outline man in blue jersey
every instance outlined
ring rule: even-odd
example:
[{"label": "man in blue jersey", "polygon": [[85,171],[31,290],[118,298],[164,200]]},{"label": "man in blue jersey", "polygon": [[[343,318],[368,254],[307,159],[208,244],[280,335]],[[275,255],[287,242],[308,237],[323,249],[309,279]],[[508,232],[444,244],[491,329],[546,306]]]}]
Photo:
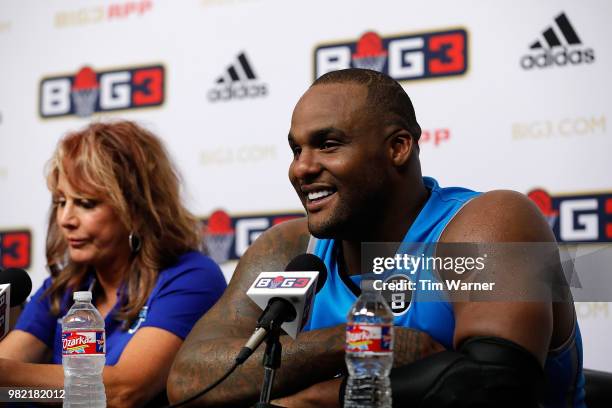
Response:
[{"label": "man in blue jersey", "polygon": [[[295,341],[283,336],[283,364],[275,379],[274,394],[282,406],[337,406],[342,395],[342,378],[336,378],[344,369],[345,318],[359,291],[357,278],[361,272],[362,242],[489,243],[554,242],[554,236],[540,212],[524,195],[509,191],[494,191],[482,194],[460,188],[441,188],[435,180],[421,176],[418,141],[421,132],[410,99],[398,83],[381,73],[356,68],[323,74],[304,94],[294,109],[289,137],[293,158],[288,175],[306,210],[308,218],[283,223],[263,233],[242,258],[224,296],[195,326],[175,360],[168,383],[169,398],[174,401],[189,397],[224,374],[251,333],[261,311],[244,294],[260,271],[281,270],[294,256],[310,250],[323,259],[330,274],[317,299],[306,331]],[[570,295],[566,290],[560,302],[476,301],[415,303],[405,315],[396,317],[393,382],[393,406],[462,407],[530,407],[540,403],[547,407],[583,407],[583,388],[581,340]],[[211,406],[243,406],[257,401],[262,375],[261,350],[219,386],[194,404]],[[495,266],[497,272],[512,273],[518,293],[523,285],[521,258],[510,261],[502,259]]]}]

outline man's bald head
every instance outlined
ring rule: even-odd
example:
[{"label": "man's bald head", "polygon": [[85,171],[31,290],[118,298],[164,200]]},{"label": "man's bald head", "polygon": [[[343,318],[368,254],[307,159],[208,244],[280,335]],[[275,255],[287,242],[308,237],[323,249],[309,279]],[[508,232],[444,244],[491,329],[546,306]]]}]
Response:
[{"label": "man's bald head", "polygon": [[369,112],[373,113],[385,121],[391,123],[396,122],[407,130],[417,142],[421,134],[421,129],[417,121],[414,109],[410,99],[400,84],[388,76],[379,72],[366,69],[350,68],[348,69],[334,71],[327,73],[315,80],[312,86],[327,84],[353,83],[365,86],[368,92],[366,103],[366,107]]}]

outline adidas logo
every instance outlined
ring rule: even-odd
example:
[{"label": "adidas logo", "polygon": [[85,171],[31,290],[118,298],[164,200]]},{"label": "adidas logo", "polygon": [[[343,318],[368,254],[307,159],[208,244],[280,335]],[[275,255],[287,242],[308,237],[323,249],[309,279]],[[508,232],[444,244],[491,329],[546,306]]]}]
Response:
[{"label": "adidas logo", "polygon": [[216,79],[214,88],[208,91],[207,96],[210,102],[227,101],[237,99],[253,98],[266,96],[268,93],[268,85],[257,81],[257,77],[245,53],[241,52],[237,57],[235,62],[228,67],[223,75]]},{"label": "adidas logo", "polygon": [[592,63],[595,59],[594,50],[591,48],[581,48],[582,43],[576,31],[567,16],[563,12],[554,18],[554,24],[545,28],[542,32],[542,37],[533,42],[529,47],[535,54],[529,54],[522,57],[520,61],[521,67],[526,70],[534,68],[545,68],[555,66],[577,65],[585,63]]},{"label": "adidas logo", "polygon": [[[576,32],[564,12],[559,15],[555,18],[556,26],[566,41],[568,45],[582,44]],[[558,46],[563,46],[553,27],[552,26],[544,30],[542,34],[544,39],[550,48]],[[541,41],[538,40],[529,47],[532,49],[538,49],[543,48]]]}]

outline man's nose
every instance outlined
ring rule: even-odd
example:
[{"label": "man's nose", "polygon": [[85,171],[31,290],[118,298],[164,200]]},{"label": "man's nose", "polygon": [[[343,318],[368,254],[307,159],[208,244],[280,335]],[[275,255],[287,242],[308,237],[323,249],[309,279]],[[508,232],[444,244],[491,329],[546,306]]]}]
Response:
[{"label": "man's nose", "polygon": [[292,170],[293,176],[299,179],[307,179],[312,176],[318,174],[321,170],[321,164],[318,156],[314,150],[310,149],[305,149],[300,152],[300,154],[295,160],[292,166]]}]

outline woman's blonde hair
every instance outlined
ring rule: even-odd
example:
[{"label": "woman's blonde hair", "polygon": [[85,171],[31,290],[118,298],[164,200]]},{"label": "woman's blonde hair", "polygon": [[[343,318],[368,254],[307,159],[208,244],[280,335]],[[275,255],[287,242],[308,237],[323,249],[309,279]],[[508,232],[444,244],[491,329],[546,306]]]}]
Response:
[{"label": "woman's blonde hair", "polygon": [[[177,258],[187,251],[197,249],[202,245],[198,220],[182,204],[180,198],[179,176],[160,140],[149,131],[130,121],[93,123],[81,130],[66,135],[59,143],[53,156],[47,166],[47,185],[55,196],[60,173],[76,189],[95,193],[107,200],[126,229],[136,234],[141,240],[141,249],[131,257],[129,268],[123,283],[126,289],[117,318],[129,324],[134,321],[153,288],[160,270],[176,262]],[[52,274],[56,275],[48,291],[51,299],[52,313],[59,315],[63,295],[83,285],[89,265],[74,264],[67,257],[67,244],[57,223],[56,214],[57,208],[53,203],[49,216],[46,251],[47,261]],[[61,269],[56,266],[62,263],[67,264]]]}]

